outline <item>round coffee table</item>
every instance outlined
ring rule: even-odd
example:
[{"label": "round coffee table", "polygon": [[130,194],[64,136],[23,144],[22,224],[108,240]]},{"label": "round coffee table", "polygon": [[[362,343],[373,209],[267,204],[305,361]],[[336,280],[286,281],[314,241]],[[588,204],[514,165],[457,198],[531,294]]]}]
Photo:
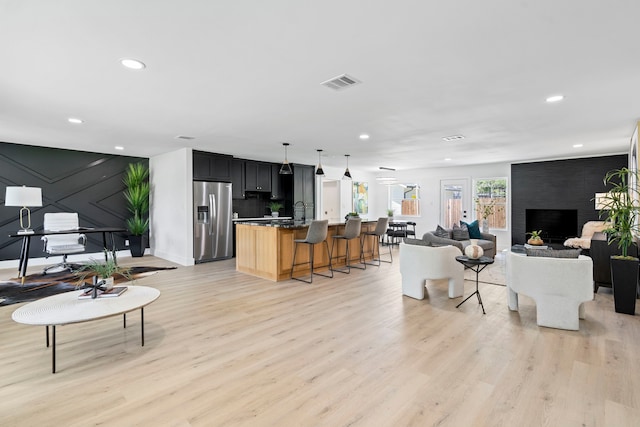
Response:
[{"label": "round coffee table", "polygon": [[52,326],[52,373],[56,373],[56,325],[64,325],[91,321],[123,314],[123,324],[126,329],[126,313],[139,309],[141,314],[141,345],[144,346],[144,307],[157,299],[160,295],[160,291],[154,288],[143,286],[132,285],[118,297],[87,299],[78,299],[79,295],[84,292],[83,290],[67,292],[38,300],[27,304],[14,311],[12,315],[13,320],[19,323],[30,325],[44,325],[46,329],[46,344],[49,348],[49,326]]},{"label": "round coffee table", "polygon": [[457,256],[455,260],[464,265],[464,269],[470,269],[476,273],[476,290],[464,300],[455,307],[457,308],[460,306],[470,298],[474,295],[477,295],[478,301],[482,308],[483,314],[486,314],[481,298],[478,287],[478,279],[479,273],[488,265],[494,263],[494,259],[489,257],[483,256],[477,259],[471,258],[467,256]]}]

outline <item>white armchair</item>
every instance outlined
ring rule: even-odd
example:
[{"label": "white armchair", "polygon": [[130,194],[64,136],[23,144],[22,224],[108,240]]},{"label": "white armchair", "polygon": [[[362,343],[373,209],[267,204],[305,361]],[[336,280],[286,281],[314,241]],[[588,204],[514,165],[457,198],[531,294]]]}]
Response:
[{"label": "white armchair", "polygon": [[591,258],[582,255],[577,258],[561,258],[535,257],[518,254],[509,251],[507,258],[507,295],[509,310],[518,311],[518,294],[522,294],[530,297],[535,300],[537,313],[537,324],[541,326],[561,329],[574,330],[579,330],[579,319],[584,319],[584,302],[593,300],[593,271]]},{"label": "white armchair", "polygon": [[460,251],[457,247],[451,246],[435,247],[400,243],[400,271],[402,278],[402,289],[404,295],[417,299],[424,299],[425,291],[425,280],[448,279],[448,290],[449,298],[454,298],[462,296],[464,291],[464,266],[454,258],[461,255]]},{"label": "white armchair", "polygon": [[[43,236],[44,247],[43,249],[47,258],[51,255],[62,255],[63,259],[61,263],[47,267],[44,271],[45,274],[51,270],[72,270],[72,265],[66,262],[68,254],[84,252],[86,244],[86,238],[85,234],[75,233],[66,233],[64,234],[52,234]],[[78,229],[79,225],[78,213],[45,213],[43,225],[45,231],[65,231]]]}]

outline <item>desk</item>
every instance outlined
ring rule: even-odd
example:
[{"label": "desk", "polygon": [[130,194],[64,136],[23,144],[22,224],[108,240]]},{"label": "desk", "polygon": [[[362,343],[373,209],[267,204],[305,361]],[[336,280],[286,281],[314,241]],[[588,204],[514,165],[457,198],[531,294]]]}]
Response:
[{"label": "desk", "polygon": [[144,307],[157,299],[161,292],[154,288],[143,286],[128,286],[127,290],[121,296],[110,298],[84,299],[78,299],[79,294],[85,290],[67,292],[45,298],[26,304],[13,312],[12,319],[19,323],[30,325],[44,325],[46,329],[46,344],[49,348],[49,326],[52,326],[52,373],[56,373],[56,325],[64,325],[85,322],[123,314],[124,318],[124,325],[126,329],[126,313],[140,308],[141,317],[141,345],[144,346]]},{"label": "desk", "polygon": [[488,265],[494,263],[494,259],[489,257],[482,256],[482,257],[476,259],[470,258],[466,256],[457,256],[455,259],[463,265],[465,269],[470,269],[476,273],[476,290],[464,300],[455,307],[457,308],[460,306],[470,298],[474,295],[477,295],[478,301],[482,308],[483,314],[486,314],[481,298],[478,288],[478,277],[479,273]]},{"label": "desk", "polygon": [[[110,233],[111,246],[112,250],[115,250],[115,244],[113,236],[113,233],[121,232],[125,232],[127,229],[113,227],[89,228],[80,227],[80,228],[71,230],[53,231],[42,230],[33,232],[28,234],[12,234],[8,237],[15,238],[22,238],[22,243],[18,269],[20,279],[21,277],[24,284],[29,257],[30,239],[35,236],[41,237],[46,235],[65,234],[72,234],[79,233],[83,234],[98,233],[102,233],[103,241],[103,247],[107,249],[107,233]],[[107,260],[107,254],[105,254],[105,260]]]}]

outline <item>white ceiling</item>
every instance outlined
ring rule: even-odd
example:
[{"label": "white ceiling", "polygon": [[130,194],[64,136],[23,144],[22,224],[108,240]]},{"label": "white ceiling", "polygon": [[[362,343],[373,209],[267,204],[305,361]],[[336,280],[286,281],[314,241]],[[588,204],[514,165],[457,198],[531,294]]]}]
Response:
[{"label": "white ceiling", "polygon": [[[350,167],[374,171],[383,166],[401,169],[627,153],[629,141],[640,115],[640,59],[639,48],[640,0],[453,0],[449,1],[405,0],[271,0],[224,1],[204,0],[58,0],[0,0],[0,141],[146,157],[185,147],[277,162],[283,160],[282,142],[290,142],[289,161],[316,164],[316,148],[324,149],[323,165],[342,167],[348,153]],[[340,92],[329,89],[319,83],[345,73],[363,82]],[[140,72],[126,69],[117,62],[122,57],[140,58],[148,67]],[[545,97],[563,93],[565,101],[547,104]],[[466,139],[447,143],[441,137],[462,134]],[[85,123],[72,126],[67,117],[80,117]],[[358,140],[361,133],[371,134],[370,141]],[[176,139],[177,135],[194,136],[192,141]],[[126,148],[116,153],[116,144]]]}]

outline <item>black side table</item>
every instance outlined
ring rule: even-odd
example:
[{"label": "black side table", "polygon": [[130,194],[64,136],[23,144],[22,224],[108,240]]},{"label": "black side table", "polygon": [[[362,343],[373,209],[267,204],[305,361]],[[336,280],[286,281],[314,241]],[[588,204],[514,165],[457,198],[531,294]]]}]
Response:
[{"label": "black side table", "polygon": [[483,314],[486,314],[481,298],[478,288],[478,279],[479,273],[488,265],[494,263],[494,259],[489,257],[483,256],[479,258],[475,259],[464,256],[457,256],[456,261],[460,262],[464,267],[466,269],[470,269],[476,273],[476,290],[455,307],[457,308],[461,306],[461,305],[474,295],[477,295],[478,301],[482,308]]}]

